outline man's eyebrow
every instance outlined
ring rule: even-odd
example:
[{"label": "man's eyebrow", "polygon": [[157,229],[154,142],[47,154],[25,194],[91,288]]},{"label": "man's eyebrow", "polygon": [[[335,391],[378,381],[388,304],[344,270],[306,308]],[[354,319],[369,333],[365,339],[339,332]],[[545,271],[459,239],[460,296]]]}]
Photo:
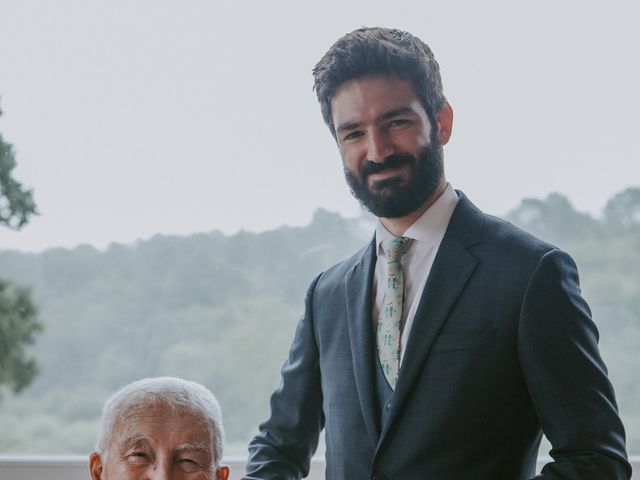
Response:
[{"label": "man's eyebrow", "polygon": [[405,107],[400,107],[386,112],[379,117],[377,121],[382,121],[390,119],[399,116],[408,114],[415,115],[417,114],[412,108],[404,106]]},{"label": "man's eyebrow", "polygon": [[127,437],[122,443],[123,447],[128,447],[132,445],[134,445],[143,441],[148,441],[149,439],[150,438],[144,435],[132,435],[134,436]]},{"label": "man's eyebrow", "polygon": [[193,442],[195,443],[187,443],[181,444],[177,446],[176,451],[181,451],[202,452],[211,453],[211,449],[207,443],[199,443]]},{"label": "man's eyebrow", "polygon": [[[412,108],[406,106],[402,106],[391,110],[384,113],[377,118],[377,122],[385,121],[398,116],[410,114],[411,115],[418,115]],[[336,129],[336,133],[340,133],[344,131],[348,131],[353,130],[359,128],[361,125],[361,123],[349,121],[339,125]]]},{"label": "man's eyebrow", "polygon": [[346,131],[357,129],[360,125],[360,123],[356,122],[346,122],[342,124],[341,124],[336,128],[336,132],[339,133]]}]

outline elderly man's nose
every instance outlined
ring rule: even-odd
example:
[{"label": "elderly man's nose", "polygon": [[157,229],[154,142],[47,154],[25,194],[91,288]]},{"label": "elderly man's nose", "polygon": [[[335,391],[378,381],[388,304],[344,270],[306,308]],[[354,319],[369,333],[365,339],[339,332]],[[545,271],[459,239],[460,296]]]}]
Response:
[{"label": "elderly man's nose", "polygon": [[393,147],[384,134],[374,132],[368,136],[367,149],[367,160],[377,163],[383,163],[387,157],[393,153]]}]

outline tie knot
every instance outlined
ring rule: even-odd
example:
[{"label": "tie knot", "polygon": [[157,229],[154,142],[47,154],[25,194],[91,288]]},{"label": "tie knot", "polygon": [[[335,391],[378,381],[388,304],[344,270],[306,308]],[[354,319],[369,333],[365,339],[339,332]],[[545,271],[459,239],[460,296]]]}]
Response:
[{"label": "tie knot", "polygon": [[404,237],[393,237],[382,242],[382,246],[388,260],[388,263],[398,262],[402,257],[407,250],[409,246],[411,239]]}]

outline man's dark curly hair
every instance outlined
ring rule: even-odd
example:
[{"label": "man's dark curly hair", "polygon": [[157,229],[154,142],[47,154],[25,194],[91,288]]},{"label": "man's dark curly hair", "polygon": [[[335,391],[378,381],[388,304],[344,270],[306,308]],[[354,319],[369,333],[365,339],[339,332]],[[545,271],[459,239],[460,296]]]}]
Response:
[{"label": "man's dark curly hair", "polygon": [[375,74],[392,74],[408,81],[412,84],[432,124],[436,125],[436,118],[446,101],[443,92],[439,66],[430,48],[418,38],[405,31],[380,27],[363,27],[343,36],[330,48],[313,69],[314,85],[324,119],[335,138],[335,128],[332,121],[331,100],[337,88],[346,81],[366,75]]}]

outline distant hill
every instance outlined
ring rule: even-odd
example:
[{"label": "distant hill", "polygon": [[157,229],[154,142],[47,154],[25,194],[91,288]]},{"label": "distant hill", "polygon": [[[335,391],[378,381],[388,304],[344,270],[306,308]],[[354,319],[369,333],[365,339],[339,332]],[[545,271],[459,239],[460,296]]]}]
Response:
[{"label": "distant hill", "polygon": [[[362,248],[370,239],[374,223],[366,217],[349,220],[320,209],[308,227],[284,228],[258,234],[242,232],[229,237],[217,232],[180,237],[159,235],[132,245],[113,244],[102,252],[86,245],[71,249],[52,249],[36,254],[0,250],[0,277],[31,287],[45,328],[33,349],[42,371],[33,384],[17,397],[6,393],[0,403],[0,453],[86,453],[93,447],[102,403],[110,392],[126,383],[145,376],[178,375],[201,382],[213,390],[221,401],[232,452],[243,453],[247,441],[267,414],[269,393],[277,386],[279,368],[285,358],[309,282],[322,270]],[[617,391],[632,451],[640,452],[640,387],[637,381],[640,358],[635,352],[640,342],[640,189],[628,189],[612,198],[600,219],[575,211],[565,196],[554,194],[543,200],[529,199],[508,214],[507,218],[570,252],[578,262],[583,288],[601,332],[601,347]]]}]

